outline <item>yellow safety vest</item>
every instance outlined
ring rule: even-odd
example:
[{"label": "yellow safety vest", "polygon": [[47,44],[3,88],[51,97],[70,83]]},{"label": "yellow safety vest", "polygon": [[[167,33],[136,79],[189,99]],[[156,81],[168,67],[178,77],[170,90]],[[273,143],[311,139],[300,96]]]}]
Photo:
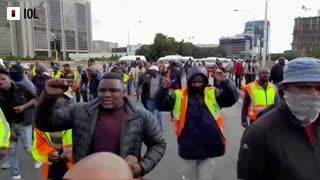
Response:
[{"label": "yellow safety vest", "polygon": [[36,68],[33,68],[31,72],[32,77],[36,75]]},{"label": "yellow safety vest", "polygon": [[258,112],[273,104],[274,104],[276,95],[277,93],[277,88],[272,84],[270,83],[269,82],[266,90],[264,90],[264,88],[259,85],[257,81],[250,83],[244,87],[250,97],[251,101],[251,103],[248,110],[248,115],[247,115],[249,119],[255,121],[257,117]]},{"label": "yellow safety vest", "polygon": [[123,80],[126,85],[129,79],[129,76],[128,75],[124,73],[123,76]]},{"label": "yellow safety vest", "polygon": [[74,72],[74,81],[77,81],[79,77],[79,73],[76,69]]},{"label": "yellow safety vest", "polygon": [[[188,102],[188,95],[187,88],[176,90],[175,91],[175,102],[174,107],[172,112],[173,114],[175,126],[176,134],[177,138],[179,137],[184,127],[186,119],[187,106]],[[212,116],[213,116],[223,136],[224,136],[223,122],[223,118],[221,113],[220,108],[216,100],[215,89],[215,87],[207,87],[205,90],[204,97],[205,103]]]},{"label": "yellow safety vest", "polygon": [[10,131],[10,127],[8,122],[7,121],[1,108],[0,109],[0,148],[7,148],[9,147]]},{"label": "yellow safety vest", "polygon": [[[32,153],[33,157],[36,161],[50,164],[48,161],[48,154],[46,149],[47,148],[38,146],[39,144],[46,143],[50,146],[53,147],[53,144],[51,140],[50,133],[46,132],[43,132],[43,134],[46,140],[46,142],[38,142],[43,140],[37,137],[37,132],[34,132],[34,139],[32,149]],[[72,145],[72,130],[61,131],[62,135],[62,143],[63,147],[71,147]]]},{"label": "yellow safety vest", "polygon": [[61,78],[62,73],[59,71],[58,71],[55,75],[53,71],[51,74],[51,77],[55,79],[57,79]]}]

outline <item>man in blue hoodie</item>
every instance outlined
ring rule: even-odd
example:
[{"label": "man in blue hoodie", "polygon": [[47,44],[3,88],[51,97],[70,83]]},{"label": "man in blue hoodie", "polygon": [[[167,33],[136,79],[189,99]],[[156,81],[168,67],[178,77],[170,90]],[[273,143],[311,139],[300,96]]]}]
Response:
[{"label": "man in blue hoodie", "polygon": [[239,94],[235,86],[230,81],[225,79],[224,74],[220,69],[213,69],[213,75],[217,81],[221,84],[221,89],[217,89],[214,87],[207,87],[208,83],[208,76],[197,66],[191,69],[187,76],[187,88],[179,89],[171,93],[169,90],[171,84],[170,80],[165,79],[162,83],[162,87],[158,92],[156,96],[156,105],[158,110],[163,111],[171,111],[173,114],[176,133],[178,143],[179,155],[184,161],[183,174],[183,179],[194,180],[210,180],[214,179],[213,167],[214,163],[213,158],[223,156],[225,152],[225,138],[223,130],[223,118],[220,109],[225,107],[229,107],[235,104],[239,98]]}]

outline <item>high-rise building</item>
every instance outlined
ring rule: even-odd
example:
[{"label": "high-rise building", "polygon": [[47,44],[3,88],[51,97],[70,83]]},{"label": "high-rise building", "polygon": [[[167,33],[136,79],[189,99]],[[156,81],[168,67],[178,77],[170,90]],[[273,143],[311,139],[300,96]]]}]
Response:
[{"label": "high-rise building", "polygon": [[315,16],[317,17],[299,17],[295,19],[295,23],[293,33],[293,38],[292,49],[293,51],[298,53],[307,54],[315,52],[320,52],[320,16]]},{"label": "high-rise building", "polygon": [[[254,54],[259,54],[259,58],[261,55],[262,49],[264,48],[263,44],[264,36],[264,24],[265,24],[264,20],[258,20],[254,21],[249,21],[245,23],[245,25],[244,34],[251,35],[250,40],[250,47],[251,51],[252,49],[254,50]],[[267,44],[268,45],[269,44],[270,26],[270,21],[268,21],[267,24],[268,25],[267,32]],[[267,45],[267,50],[268,55],[269,53],[269,47]],[[253,40],[252,42],[252,38],[253,36],[254,38],[254,42]],[[254,37],[253,35],[253,31],[254,33]],[[253,44],[255,45],[253,46],[252,44]],[[255,43],[251,43],[253,42]]]},{"label": "high-rise building", "polygon": [[220,47],[224,48],[226,51],[229,57],[246,59],[244,58],[251,58],[250,43],[250,41],[245,35],[241,34],[239,35],[228,37],[224,37],[220,38]]},{"label": "high-rise building", "polygon": [[[0,2],[0,55],[8,55],[10,54],[23,57],[30,56],[30,57],[39,56],[51,56],[50,41],[54,38],[60,41],[61,47],[61,51],[60,55],[61,59],[66,59],[69,53],[86,53],[91,52],[92,33],[91,20],[91,4],[90,0],[52,0],[30,1],[11,1],[5,0]],[[6,7],[11,7],[11,6],[26,8],[32,8],[36,9],[36,13],[39,18],[37,19],[25,19],[23,18],[19,21],[6,21]]]}]

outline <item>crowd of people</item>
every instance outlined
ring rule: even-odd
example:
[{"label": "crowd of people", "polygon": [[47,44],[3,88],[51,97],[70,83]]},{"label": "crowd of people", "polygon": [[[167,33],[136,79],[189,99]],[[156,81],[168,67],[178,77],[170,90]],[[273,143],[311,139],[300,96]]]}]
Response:
[{"label": "crowd of people", "polygon": [[[243,100],[240,121],[245,130],[240,147],[238,163],[238,178],[246,180],[280,180],[284,179],[301,180],[306,179],[315,180],[320,178],[319,170],[320,134],[320,60],[309,58],[298,58],[285,65],[285,59],[280,58],[278,63],[273,66],[271,70],[260,68],[256,60],[234,60],[225,67],[218,60],[212,68],[208,68],[204,62],[194,63],[191,59],[184,63],[172,61],[168,64],[161,64],[144,62],[139,59],[130,63],[119,62],[99,65],[91,58],[86,67],[79,65],[74,69],[68,64],[51,63],[48,67],[42,63],[31,64],[27,67],[17,64],[0,67],[0,159],[4,160],[1,168],[9,168],[13,179],[22,179],[17,152],[18,139],[22,142],[24,150],[34,158],[36,168],[42,167],[43,179],[55,179],[87,177],[89,169],[97,177],[141,178],[155,168],[165,154],[166,148],[162,112],[171,112],[171,120],[174,125],[178,148],[178,156],[183,160],[182,179],[189,180],[215,180],[214,166],[216,158],[225,155],[227,137],[224,130],[224,119],[221,109],[233,106],[239,99],[242,92]],[[141,150],[143,143],[147,148],[144,154]],[[102,159],[107,159],[114,163],[103,162]],[[184,86],[183,80],[185,76],[186,82]],[[246,83],[241,83],[244,77]],[[106,152],[113,154],[102,154]]]}]

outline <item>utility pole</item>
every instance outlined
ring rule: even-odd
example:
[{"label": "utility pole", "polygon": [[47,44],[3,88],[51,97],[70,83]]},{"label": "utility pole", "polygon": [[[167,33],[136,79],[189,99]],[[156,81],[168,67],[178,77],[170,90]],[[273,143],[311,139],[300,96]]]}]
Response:
[{"label": "utility pole", "polygon": [[268,32],[267,34],[268,28],[268,0],[266,0],[265,3],[265,12],[264,27],[264,36],[263,40],[264,38],[263,49],[263,55],[262,64],[262,68],[265,68],[266,64],[267,52],[268,49],[267,48]]}]

